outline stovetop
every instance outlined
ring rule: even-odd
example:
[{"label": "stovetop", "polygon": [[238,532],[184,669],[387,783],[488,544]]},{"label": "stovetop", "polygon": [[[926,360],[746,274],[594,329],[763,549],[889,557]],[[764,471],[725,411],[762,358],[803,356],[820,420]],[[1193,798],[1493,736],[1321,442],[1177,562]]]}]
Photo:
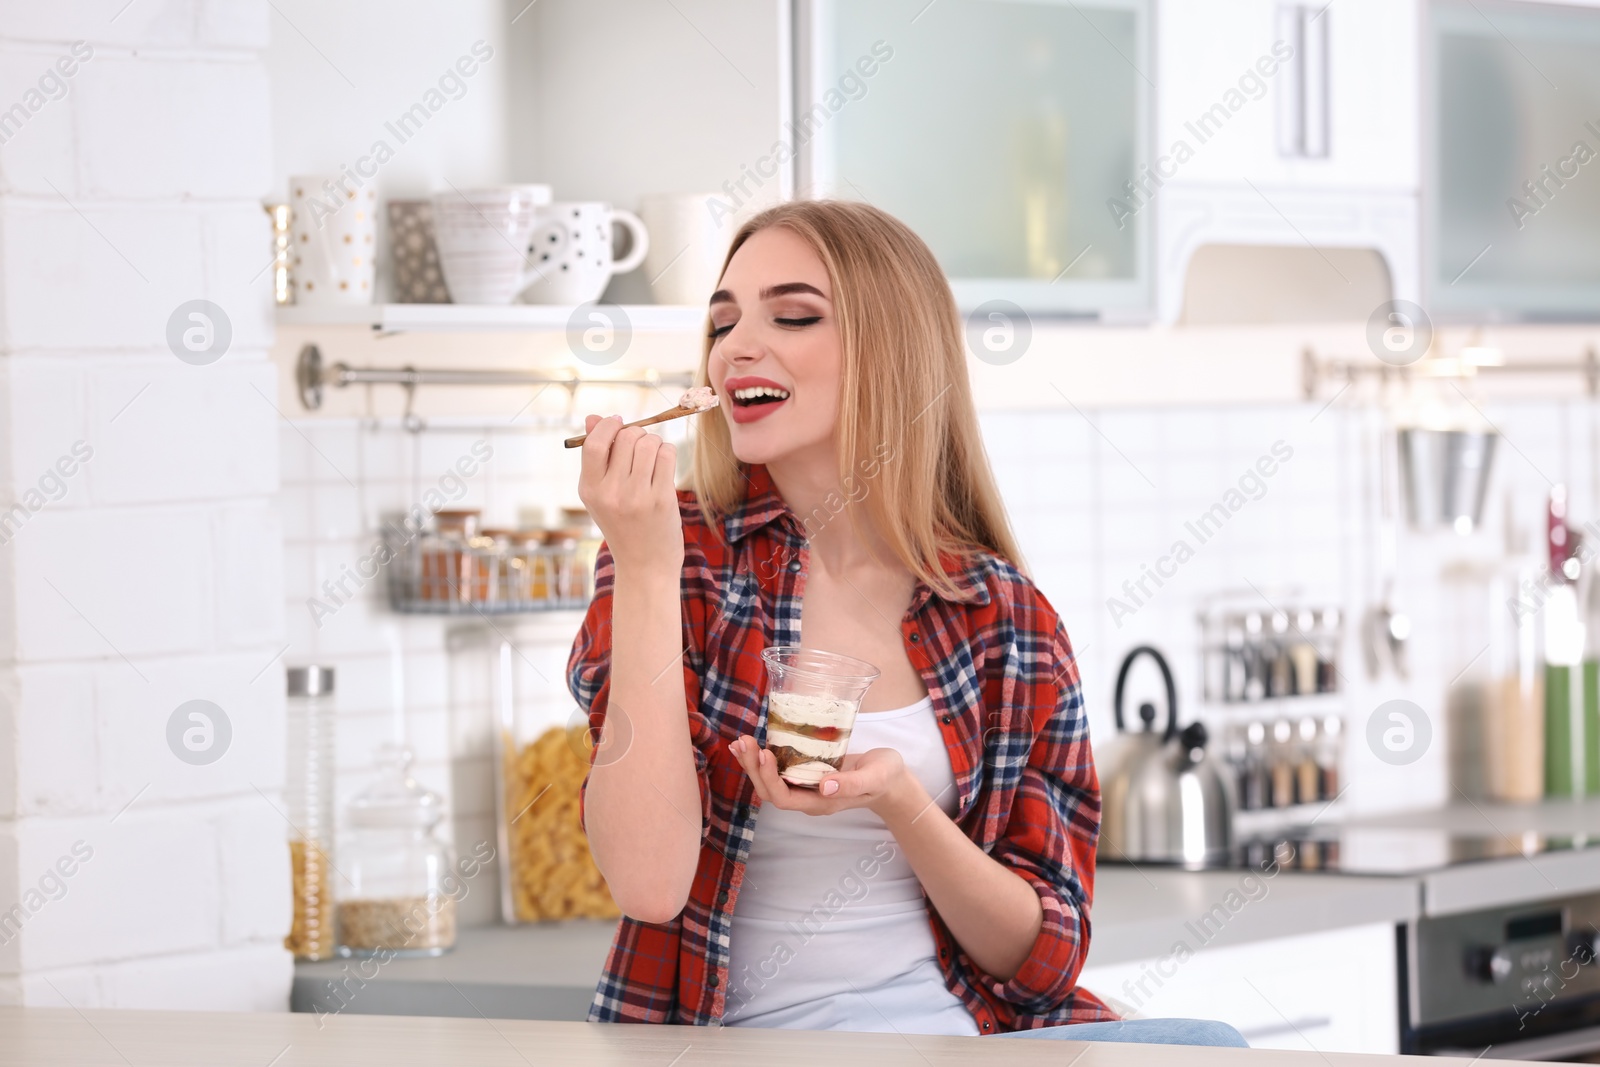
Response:
[{"label": "stovetop", "polygon": [[1600,847],[1600,832],[1589,834],[1476,834],[1424,828],[1313,825],[1248,837],[1235,847],[1231,861],[1220,865],[1223,869],[1261,869],[1276,861],[1282,869],[1326,871],[1356,875],[1417,875],[1465,864]]}]

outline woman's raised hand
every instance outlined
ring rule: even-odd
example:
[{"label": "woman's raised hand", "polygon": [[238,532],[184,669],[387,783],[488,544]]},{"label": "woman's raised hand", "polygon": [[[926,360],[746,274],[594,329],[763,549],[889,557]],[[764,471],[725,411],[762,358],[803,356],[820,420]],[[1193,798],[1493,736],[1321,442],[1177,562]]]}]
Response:
[{"label": "woman's raised hand", "polygon": [[587,440],[582,444],[579,495],[604,536],[618,570],[668,572],[676,576],[682,569],[684,554],[682,526],[674,480],[676,461],[675,446],[639,427],[623,428],[622,417],[586,417]]}]

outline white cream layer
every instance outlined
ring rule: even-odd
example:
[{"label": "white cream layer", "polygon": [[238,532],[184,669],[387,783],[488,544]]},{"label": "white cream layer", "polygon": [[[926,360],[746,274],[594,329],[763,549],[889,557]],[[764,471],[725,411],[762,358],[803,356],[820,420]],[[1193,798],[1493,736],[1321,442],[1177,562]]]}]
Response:
[{"label": "white cream layer", "polygon": [[772,693],[769,697],[769,713],[779,717],[789,724],[800,726],[813,726],[850,727],[853,723],[859,704],[850,700],[803,694]]}]

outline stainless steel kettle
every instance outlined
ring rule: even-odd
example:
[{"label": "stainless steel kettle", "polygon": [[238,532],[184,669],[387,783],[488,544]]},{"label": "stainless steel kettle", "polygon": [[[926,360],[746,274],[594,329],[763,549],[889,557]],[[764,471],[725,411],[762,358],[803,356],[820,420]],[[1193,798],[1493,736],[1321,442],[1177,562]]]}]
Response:
[{"label": "stainless steel kettle", "polygon": [[[1165,658],[1151,646],[1139,646],[1130,651],[1120,667],[1116,683],[1114,711],[1119,738],[1099,765],[1102,799],[1099,857],[1104,861],[1171,863],[1194,869],[1225,864],[1232,854],[1235,799],[1232,780],[1206,751],[1207,731],[1199,721],[1179,730],[1174,679]],[[1158,733],[1155,728],[1156,708],[1147,702],[1138,709],[1143,728],[1135,733],[1125,727],[1123,712],[1124,691],[1131,667],[1142,654],[1153,658],[1163,675],[1166,692],[1166,726]]]}]

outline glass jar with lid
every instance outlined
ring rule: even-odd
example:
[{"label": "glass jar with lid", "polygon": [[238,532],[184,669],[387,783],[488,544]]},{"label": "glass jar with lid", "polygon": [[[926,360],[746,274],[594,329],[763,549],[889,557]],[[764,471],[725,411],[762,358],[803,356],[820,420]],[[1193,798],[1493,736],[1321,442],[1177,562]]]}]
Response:
[{"label": "glass jar with lid", "polygon": [[341,890],[338,908],[338,952],[345,956],[440,956],[456,942],[456,897],[450,887],[457,886],[450,847],[435,835],[443,814],[442,798],[419,783],[410,773],[411,751],[387,744],[378,751],[382,773],[378,781],[352,801],[347,811],[349,834],[341,849]]}]

